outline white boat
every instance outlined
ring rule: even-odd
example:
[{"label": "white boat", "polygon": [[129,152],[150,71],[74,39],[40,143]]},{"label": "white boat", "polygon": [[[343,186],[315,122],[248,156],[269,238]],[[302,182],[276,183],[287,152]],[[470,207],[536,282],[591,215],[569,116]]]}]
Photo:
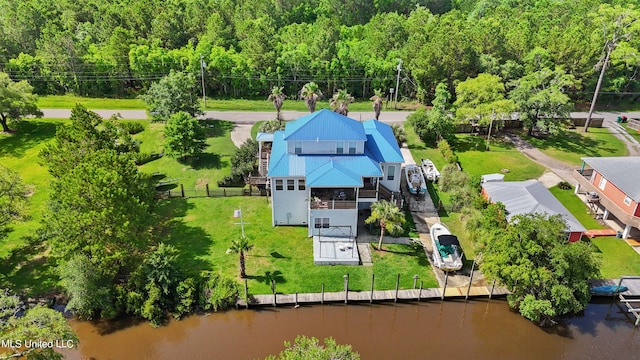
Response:
[{"label": "white boat", "polygon": [[444,271],[456,271],[461,269],[463,265],[462,257],[463,255],[459,242],[456,236],[451,234],[449,230],[442,224],[433,224],[430,231],[433,247],[433,260],[435,266]]},{"label": "white boat", "polygon": [[407,181],[407,187],[411,194],[420,195],[426,194],[427,190],[425,180],[421,170],[417,165],[413,164],[409,164],[405,166],[405,173]]},{"label": "white boat", "polygon": [[422,159],[422,169],[425,177],[427,181],[437,182],[440,176],[440,172],[432,161],[428,159]]}]

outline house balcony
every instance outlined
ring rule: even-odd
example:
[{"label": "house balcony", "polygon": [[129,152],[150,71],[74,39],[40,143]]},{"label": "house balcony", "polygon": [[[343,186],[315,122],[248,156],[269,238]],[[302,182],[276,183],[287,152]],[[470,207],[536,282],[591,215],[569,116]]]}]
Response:
[{"label": "house balcony", "polygon": [[309,203],[309,208],[312,209],[330,210],[337,209],[356,209],[357,207],[356,194],[355,189],[351,188],[347,189],[336,189],[331,188],[327,189],[311,189],[311,195],[312,197]]},{"label": "house balcony", "polygon": [[591,178],[593,174],[593,169],[585,169],[583,170],[574,170],[573,176],[577,181],[579,186],[584,189],[585,192],[598,195],[596,196],[591,196],[589,201],[600,204],[602,206],[615,216],[620,222],[640,229],[640,217],[630,214],[619,206],[613,201],[608,198],[598,187],[591,183]]}]

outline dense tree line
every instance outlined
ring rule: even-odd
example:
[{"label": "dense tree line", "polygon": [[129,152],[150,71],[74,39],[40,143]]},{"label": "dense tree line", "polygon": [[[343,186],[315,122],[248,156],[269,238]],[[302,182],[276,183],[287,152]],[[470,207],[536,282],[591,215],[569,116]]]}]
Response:
[{"label": "dense tree line", "polygon": [[[610,22],[598,12],[599,0],[560,1],[462,0],[453,1],[415,0],[390,1],[274,0],[243,1],[221,0],[98,0],[62,1],[28,0],[22,1],[0,0],[0,70],[7,72],[16,80],[28,79],[38,94],[72,92],[84,95],[124,95],[137,93],[173,70],[186,71],[198,77],[203,64],[207,94],[216,97],[266,97],[274,86],[283,86],[285,94],[296,96],[304,83],[315,81],[323,93],[332,94],[342,88],[357,98],[370,98],[374,90],[395,87],[398,62],[402,59],[400,97],[433,98],[437,84],[444,81],[452,95],[458,82],[485,72],[499,77],[506,84],[534,71],[524,62],[540,49],[545,52],[544,67],[554,70],[556,66],[582,83],[584,91],[574,93],[574,98],[589,99],[598,77],[596,65],[601,60]],[[612,54],[602,90],[619,94],[638,91],[638,37],[620,40]],[[627,9],[632,1],[612,0],[604,2]]]}]

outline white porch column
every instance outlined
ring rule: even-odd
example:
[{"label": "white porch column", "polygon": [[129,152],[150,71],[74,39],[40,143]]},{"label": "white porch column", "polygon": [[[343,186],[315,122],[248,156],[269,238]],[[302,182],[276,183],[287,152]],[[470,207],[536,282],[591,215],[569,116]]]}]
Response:
[{"label": "white porch column", "polygon": [[623,239],[627,239],[630,233],[631,229],[631,225],[628,225],[628,223],[625,227],[624,232],[623,230],[622,237]]},{"label": "white porch column", "polygon": [[576,183],[575,187],[574,194],[578,194],[579,192],[580,187],[580,183]]},{"label": "white porch column", "polygon": [[607,220],[609,215],[609,210],[606,208],[605,208],[603,216],[603,220]]}]

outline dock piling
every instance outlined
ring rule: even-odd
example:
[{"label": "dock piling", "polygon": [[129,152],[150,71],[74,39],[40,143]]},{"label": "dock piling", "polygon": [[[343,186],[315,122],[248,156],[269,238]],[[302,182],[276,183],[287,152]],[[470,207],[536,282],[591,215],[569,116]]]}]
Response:
[{"label": "dock piling", "polygon": [[441,296],[441,300],[444,300],[445,295],[448,281],[448,278],[449,272],[445,272],[445,276],[444,287]]},{"label": "dock piling", "polygon": [[372,274],[371,287],[370,299],[370,303],[372,303],[374,298],[374,286],[375,274]]},{"label": "dock piling", "polygon": [[394,302],[397,302],[398,298],[398,294],[400,278],[400,274],[398,272],[397,276],[395,292]]},{"label": "dock piling", "polygon": [[465,300],[468,300],[471,286],[472,286],[473,275],[474,273],[476,263],[475,259],[474,259],[471,270],[469,282],[467,289],[467,294],[466,292]]}]

